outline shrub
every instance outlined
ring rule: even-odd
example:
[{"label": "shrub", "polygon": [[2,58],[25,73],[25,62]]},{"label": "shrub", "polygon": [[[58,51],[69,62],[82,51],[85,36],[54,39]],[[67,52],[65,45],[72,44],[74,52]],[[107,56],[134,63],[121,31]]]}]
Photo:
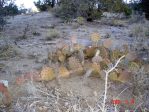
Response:
[{"label": "shrub", "polygon": [[12,2],[11,2],[7,4],[7,0],[4,0],[0,1],[0,30],[2,30],[4,25],[6,24],[5,16],[10,15],[14,15],[19,14],[19,10],[17,6]]},{"label": "shrub", "polygon": [[0,47],[0,60],[11,58],[17,55],[18,54],[16,48],[15,50],[15,46],[11,45],[9,45],[8,40],[4,40],[5,37],[1,37],[3,42],[2,46],[1,44]]},{"label": "shrub", "polygon": [[4,25],[6,24],[6,19],[5,21],[4,17],[0,16],[0,32],[2,30]]},{"label": "shrub", "polygon": [[125,6],[124,9],[124,13],[126,16],[130,16],[132,13],[132,9],[127,6]]},{"label": "shrub", "polygon": [[94,10],[92,13],[92,18],[95,19],[100,19],[102,16],[102,12],[97,10]]},{"label": "shrub", "polygon": [[55,0],[50,1],[52,0],[41,0],[43,1],[39,0],[36,2],[34,2],[35,6],[41,11],[46,11],[50,9],[51,6],[53,8],[55,4]]},{"label": "shrub", "polygon": [[15,3],[10,3],[9,5],[4,7],[4,9],[6,13],[6,15],[15,15],[19,14],[19,10],[17,6],[18,5],[13,4]]},{"label": "shrub", "polygon": [[110,24],[111,26],[115,26],[118,27],[116,26],[123,27],[124,27],[126,23],[124,22],[126,21],[121,20],[113,19]]},{"label": "shrub", "polygon": [[[79,17],[83,17],[89,20],[92,20],[97,17],[98,14],[99,16],[99,13],[94,13],[95,9],[96,11],[97,9],[98,8],[94,9],[95,7],[95,3],[97,3],[93,0],[93,1],[86,0],[88,1],[84,0],[80,0],[82,1],[76,0],[78,1],[72,0],[61,0],[61,3],[59,7],[57,7],[56,11],[56,15],[64,19],[70,19]],[[95,15],[97,16],[94,16]]]},{"label": "shrub", "polygon": [[57,38],[58,38],[60,37],[60,33],[55,29],[50,29],[48,33],[47,34],[46,40],[47,38],[47,40],[51,40]]},{"label": "shrub", "polygon": [[83,17],[77,17],[77,23],[81,25],[85,24],[83,23],[85,22]]},{"label": "shrub", "polygon": [[149,20],[149,1],[147,0],[141,0],[141,3],[142,9],[145,13],[145,17]]},{"label": "shrub", "polygon": [[0,30],[2,30],[4,25],[5,25],[6,22],[4,18],[4,10],[3,6],[0,6]]},{"label": "shrub", "polygon": [[149,30],[148,23],[147,22],[144,24],[140,24],[142,23],[132,25],[130,33],[130,36],[136,37],[137,39],[141,38],[139,39],[143,38],[142,39],[145,37],[148,37],[149,32],[148,34]]},{"label": "shrub", "polygon": [[[71,19],[69,18],[83,17],[87,19],[87,21],[93,21],[95,19],[100,19],[102,15],[102,12],[106,10],[106,11],[113,12],[121,13],[124,12],[126,16],[130,16],[132,12],[131,8],[129,8],[129,6],[123,2],[122,1],[122,0],[109,1],[109,0],[100,1],[100,3],[95,0],[80,0],[82,1],[78,0],[76,1],[74,0],[61,0],[61,2],[59,6],[60,7],[57,7],[56,11],[56,15],[65,19],[67,18]],[[98,4],[98,8],[97,6]]]}]

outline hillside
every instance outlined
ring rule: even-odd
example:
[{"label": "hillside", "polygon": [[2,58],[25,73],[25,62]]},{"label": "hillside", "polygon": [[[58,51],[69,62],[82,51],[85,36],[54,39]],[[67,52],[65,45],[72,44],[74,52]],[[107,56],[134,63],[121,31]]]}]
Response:
[{"label": "hillside", "polygon": [[[145,21],[141,23],[132,22],[132,20],[127,19],[121,20],[123,19],[104,18],[100,20],[92,22],[84,22],[83,25],[79,25],[76,20],[71,21],[67,23],[60,19],[55,17],[52,13],[48,12],[43,12],[34,14],[18,15],[13,17],[9,17],[8,22],[1,34],[0,45],[1,49],[0,62],[0,79],[9,81],[9,89],[12,99],[11,106],[7,107],[4,106],[0,107],[0,111],[5,112],[96,112],[100,110],[99,106],[103,98],[102,96],[104,92],[105,80],[101,78],[93,77],[89,77],[83,74],[81,75],[72,74],[69,78],[60,78],[57,75],[55,80],[47,81],[34,81],[33,74],[38,74],[42,71],[44,67],[51,67],[57,70],[62,66],[67,66],[67,62],[65,63],[51,62],[49,58],[49,53],[53,53],[64,45],[68,45],[72,44],[71,41],[80,45],[86,47],[92,46],[92,41],[90,37],[93,33],[100,34],[100,39],[97,45],[102,45],[108,38],[112,42],[112,46],[110,46],[109,50],[121,49],[125,46],[127,46],[131,49],[137,49],[138,60],[143,60],[143,65],[146,71],[145,73],[149,73],[148,69],[149,51],[149,37],[144,37],[143,39],[137,38],[137,30],[133,29],[139,27],[135,25],[144,25],[144,29],[149,23]],[[108,84],[108,98],[107,105],[109,109],[107,112],[114,112],[115,107],[110,100],[113,98],[117,98],[123,101],[128,100],[135,99],[135,105],[128,105],[123,103],[116,108],[119,110],[132,110],[140,104],[144,99],[139,98],[137,99],[134,94],[134,90],[132,80],[127,81],[124,83],[117,81],[112,81],[110,80]],[[22,81],[21,76],[25,75],[31,77],[26,81]],[[87,59],[87,61],[91,62],[91,59]],[[127,74],[128,76],[133,75],[131,74]],[[1,95],[0,98],[1,101]]]}]

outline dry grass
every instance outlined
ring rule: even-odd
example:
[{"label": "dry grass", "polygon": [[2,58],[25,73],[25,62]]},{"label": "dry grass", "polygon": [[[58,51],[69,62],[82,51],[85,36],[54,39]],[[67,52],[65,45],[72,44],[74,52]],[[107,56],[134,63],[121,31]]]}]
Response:
[{"label": "dry grass", "polygon": [[80,26],[78,23],[74,22],[72,24],[72,28],[75,29],[79,28]]},{"label": "dry grass", "polygon": [[58,30],[54,29],[50,29],[47,34],[47,35],[46,39],[49,40],[56,39],[54,38],[59,38],[60,36],[60,32]]},{"label": "dry grass", "polygon": [[118,27],[122,27],[126,26],[126,21],[122,20],[117,20],[113,19],[110,24],[112,26]]},{"label": "dry grass", "polygon": [[131,26],[130,36],[135,37],[138,39],[141,38],[148,38],[149,36],[149,22],[147,21],[144,23],[136,23]]},{"label": "dry grass", "polygon": [[26,86],[24,89],[26,88],[26,91],[28,91],[28,95],[26,97],[22,97],[18,98],[17,102],[14,105],[14,111],[21,112],[45,112],[49,111],[56,112],[94,112],[99,111],[99,107],[98,106],[94,107],[91,107],[87,101],[83,97],[75,95],[72,91],[66,93],[62,92],[59,88],[50,88],[48,89],[44,87],[41,86],[43,85],[32,84],[34,83],[30,82],[29,83],[24,86]]},{"label": "dry grass", "polygon": [[10,45],[4,45],[0,47],[0,60],[2,60],[14,57],[14,55],[15,57],[17,53],[14,47]]},{"label": "dry grass", "polygon": [[22,35],[16,38],[16,40],[18,40],[27,39],[28,37],[28,33],[30,30],[30,26],[27,24],[22,33],[24,33]]},{"label": "dry grass", "polygon": [[148,92],[149,86],[149,79],[148,72],[145,72],[143,66],[140,70],[136,71],[136,72],[133,78],[134,82],[133,80],[133,95],[134,95],[137,100],[138,98],[138,103],[137,101],[138,105],[142,104],[141,105],[140,107],[142,108],[142,110],[148,107],[149,107],[149,96],[148,98],[149,94]]}]

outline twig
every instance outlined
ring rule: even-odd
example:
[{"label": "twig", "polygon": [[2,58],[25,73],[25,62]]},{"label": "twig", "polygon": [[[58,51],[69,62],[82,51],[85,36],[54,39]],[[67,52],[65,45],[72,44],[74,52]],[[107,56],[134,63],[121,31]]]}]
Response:
[{"label": "twig", "polygon": [[115,65],[111,68],[110,68],[107,70],[105,70],[106,75],[105,80],[105,91],[104,96],[103,105],[102,112],[106,112],[105,107],[105,105],[107,97],[107,93],[108,79],[109,73],[116,69],[116,68],[120,62],[125,56],[124,54],[121,58],[119,58]]},{"label": "twig", "polygon": [[143,102],[141,103],[135,108],[134,112],[136,112],[139,107],[143,104]]},{"label": "twig", "polygon": [[117,98],[125,91],[130,87],[128,87],[126,88],[125,89],[121,91],[122,92],[118,94],[116,98]]}]

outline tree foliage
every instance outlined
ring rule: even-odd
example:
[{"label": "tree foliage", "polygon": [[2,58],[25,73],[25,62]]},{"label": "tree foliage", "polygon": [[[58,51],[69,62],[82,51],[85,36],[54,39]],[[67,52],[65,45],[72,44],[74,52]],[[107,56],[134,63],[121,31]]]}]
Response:
[{"label": "tree foliage", "polygon": [[52,9],[55,5],[55,0],[50,1],[52,0],[39,0],[36,2],[34,2],[35,6],[41,11],[45,11],[48,10],[48,7],[52,7]]},{"label": "tree foliage", "polygon": [[145,14],[145,16],[149,21],[149,1],[147,0],[131,0],[131,4],[130,5],[135,12],[139,12],[141,15],[144,11]]},{"label": "tree foliage", "polygon": [[0,31],[2,29],[6,21],[4,19],[4,6],[6,2],[6,0],[0,0]]},{"label": "tree foliage", "polygon": [[18,5],[13,4],[15,3],[10,3],[9,5],[4,7],[5,15],[15,15],[19,14],[19,10],[17,6]]},{"label": "tree foliage", "polygon": [[17,6],[13,1],[14,0],[9,1],[11,0],[0,0],[0,29],[2,29],[6,22],[7,21],[3,18],[6,16],[9,15],[11,16],[16,15],[21,13],[21,11],[19,10]]},{"label": "tree foliage", "polygon": [[91,20],[96,19],[101,17],[103,11],[114,12],[120,13],[123,12],[128,16],[131,15],[131,10],[127,4],[122,1],[124,0],[80,0],[82,1],[78,0],[61,0],[59,8],[58,12],[57,10],[57,15],[63,18],[75,18],[79,16],[83,16],[84,17],[88,19],[86,20]]},{"label": "tree foliage", "polygon": [[101,11],[96,8],[95,10],[96,2],[96,0],[80,0],[82,1],[78,0],[61,0],[59,8],[60,9],[56,11],[57,15],[65,19],[80,17],[81,16],[88,19],[88,20],[93,21],[91,20],[96,18],[98,17],[96,16],[101,17],[101,13],[102,15]]},{"label": "tree foliage", "polygon": [[141,3],[142,9],[145,13],[146,18],[149,20],[149,0],[141,0]]}]

